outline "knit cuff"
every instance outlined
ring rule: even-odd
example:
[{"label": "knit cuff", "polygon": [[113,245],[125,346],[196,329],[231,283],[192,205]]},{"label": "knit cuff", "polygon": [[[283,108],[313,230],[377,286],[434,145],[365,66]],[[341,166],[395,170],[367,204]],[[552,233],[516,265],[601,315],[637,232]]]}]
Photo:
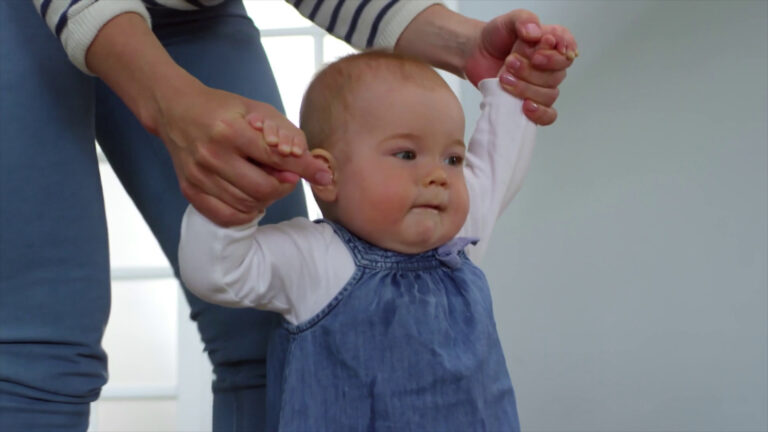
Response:
[{"label": "knit cuff", "polygon": [[373,48],[385,48],[392,49],[407,26],[416,16],[428,7],[435,4],[443,4],[442,0],[429,1],[431,0],[407,0],[396,3],[383,19],[381,27],[373,42]]},{"label": "knit cuff", "polygon": [[[86,54],[89,47],[102,27],[113,18],[124,13],[137,13],[145,19],[148,25],[151,25],[151,20],[148,12],[141,0],[121,0],[119,1],[97,1],[70,18],[60,37],[63,46],[73,64],[88,75],[95,75],[86,67]],[[130,34],[124,37],[131,38]]]}]

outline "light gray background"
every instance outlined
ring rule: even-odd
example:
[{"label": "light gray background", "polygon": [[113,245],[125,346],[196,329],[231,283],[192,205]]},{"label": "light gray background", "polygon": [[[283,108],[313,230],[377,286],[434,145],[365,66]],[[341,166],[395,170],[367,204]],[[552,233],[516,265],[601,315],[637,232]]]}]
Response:
[{"label": "light gray background", "polygon": [[[768,427],[768,325],[766,320],[768,281],[768,109],[768,1],[497,1],[459,0],[459,11],[483,20],[517,7],[532,10],[545,22],[569,26],[579,43],[581,55],[569,72],[557,105],[561,116],[554,126],[539,129],[539,141],[525,186],[498,225],[484,265],[493,288],[496,316],[516,392],[522,425],[527,431],[765,431]],[[473,88],[462,88],[466,108],[480,102]],[[477,118],[477,110],[467,108],[469,119]]]}]

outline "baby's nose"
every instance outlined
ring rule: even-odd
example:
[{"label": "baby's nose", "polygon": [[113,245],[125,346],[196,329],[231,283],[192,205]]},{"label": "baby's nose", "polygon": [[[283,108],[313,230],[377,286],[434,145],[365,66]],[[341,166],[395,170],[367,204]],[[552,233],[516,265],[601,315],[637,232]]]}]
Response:
[{"label": "baby's nose", "polygon": [[445,170],[441,167],[433,167],[429,172],[425,180],[425,185],[430,186],[445,186],[447,183],[447,176]]}]

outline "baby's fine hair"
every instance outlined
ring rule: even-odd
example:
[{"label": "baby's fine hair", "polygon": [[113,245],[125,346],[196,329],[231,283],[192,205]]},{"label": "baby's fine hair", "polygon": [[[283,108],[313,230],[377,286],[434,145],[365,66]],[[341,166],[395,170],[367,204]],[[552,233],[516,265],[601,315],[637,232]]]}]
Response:
[{"label": "baby's fine hair", "polygon": [[326,66],[313,79],[303,97],[300,114],[300,126],[306,136],[309,148],[327,147],[333,138],[343,131],[349,117],[350,103],[351,99],[356,93],[365,91],[367,86],[373,85],[382,80],[387,80],[417,85],[427,89],[444,89],[451,92],[450,87],[431,66],[424,62],[399,54],[377,50],[373,50],[344,57]]}]

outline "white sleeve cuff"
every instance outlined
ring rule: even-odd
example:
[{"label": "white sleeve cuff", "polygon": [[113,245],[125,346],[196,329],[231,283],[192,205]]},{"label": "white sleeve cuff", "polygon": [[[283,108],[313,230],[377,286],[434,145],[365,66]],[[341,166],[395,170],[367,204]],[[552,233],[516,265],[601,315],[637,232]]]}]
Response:
[{"label": "white sleeve cuff", "polygon": [[[145,19],[148,25],[151,25],[150,15],[141,0],[123,0],[117,1],[110,0],[94,2],[86,8],[74,14],[72,10],[66,26],[62,32],[60,38],[62,44],[70,59],[77,68],[89,75],[95,75],[86,67],[86,54],[90,45],[102,27],[113,18],[123,13],[137,13]],[[129,38],[130,34],[125,36]]]}]

